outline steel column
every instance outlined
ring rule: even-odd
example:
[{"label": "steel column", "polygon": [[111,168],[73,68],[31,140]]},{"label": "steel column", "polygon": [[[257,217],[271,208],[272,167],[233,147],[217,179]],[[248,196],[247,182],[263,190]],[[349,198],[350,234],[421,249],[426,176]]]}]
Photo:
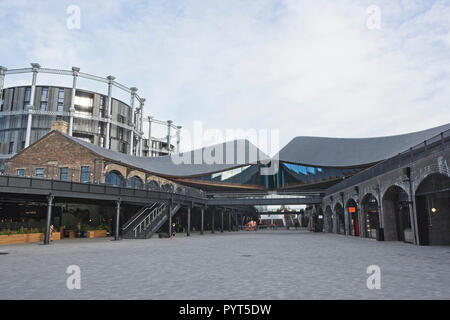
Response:
[{"label": "steel column", "polygon": [[139,156],[143,157],[143,118],[144,104],[146,100],[143,98],[141,98],[140,105],[140,125],[139,132],[140,130],[139,149]]},{"label": "steel column", "polygon": [[27,126],[26,133],[25,148],[29,146],[30,144],[31,137],[32,121],[32,115],[34,107],[35,93],[36,87],[37,73],[39,72],[40,66],[40,65],[36,63],[32,63],[31,65],[33,69],[32,82],[31,90],[30,95],[30,102],[28,106],[28,113]]},{"label": "steel column", "polygon": [[201,211],[201,230],[200,234],[203,235],[204,233],[204,209],[202,206]]},{"label": "steel column", "polygon": [[171,140],[171,127],[173,122],[172,120],[168,120],[167,123],[167,130],[168,128],[167,135],[167,149],[169,156],[171,152],[170,148]]},{"label": "steel column", "polygon": [[110,149],[110,140],[111,122],[111,118],[112,98],[112,88],[113,82],[116,78],[113,76],[108,76],[107,79],[109,80],[108,85],[108,90],[107,111],[107,116],[106,114],[107,124],[106,129],[105,146],[103,146],[107,149]]},{"label": "steel column", "polygon": [[54,198],[54,196],[50,194],[47,198],[48,201],[47,206],[47,215],[46,226],[44,242],[45,245],[48,245],[50,241],[50,227],[52,211],[52,207]]},{"label": "steel column", "polygon": [[223,234],[224,230],[224,212],[225,211],[221,210],[221,231]]},{"label": "steel column", "polygon": [[215,209],[212,209],[211,212],[211,233],[213,233],[214,235],[215,231]]},{"label": "steel column", "polygon": [[116,201],[116,217],[115,234],[115,240],[119,240],[119,231],[120,217],[121,201],[120,199]]},{"label": "steel column", "polygon": [[69,112],[70,112],[69,123],[68,133],[71,137],[73,134],[73,118],[75,110],[75,99],[76,95],[77,79],[79,74],[80,68],[76,67],[72,67],[73,75],[73,82],[71,94],[71,102]]},{"label": "steel column", "polygon": [[134,142],[134,132],[136,129],[136,118],[138,117],[135,117],[135,102],[136,92],[139,90],[135,87],[131,87],[133,88],[130,88],[131,92],[130,100],[131,110],[131,124],[132,128],[131,132],[130,147],[129,154],[132,155],[133,155]]},{"label": "steel column", "polygon": [[229,211],[228,214],[228,221],[229,219],[228,224],[228,231],[231,232],[231,225],[232,221],[231,216],[231,211]]},{"label": "steel column", "polygon": [[192,208],[188,207],[187,216],[187,226],[186,235],[189,236],[190,236],[190,227],[191,209]]}]

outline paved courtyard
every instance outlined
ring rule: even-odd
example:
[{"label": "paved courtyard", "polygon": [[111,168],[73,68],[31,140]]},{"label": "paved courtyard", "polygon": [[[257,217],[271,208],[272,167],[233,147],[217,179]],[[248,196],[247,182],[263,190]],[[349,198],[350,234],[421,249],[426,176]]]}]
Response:
[{"label": "paved courtyard", "polygon": [[[445,299],[450,299],[450,247],[420,247],[398,242],[381,242],[331,234],[313,233],[303,230],[268,231],[206,234],[202,236],[195,234],[191,237],[180,236],[175,240],[163,239],[110,241],[111,239],[93,239],[63,240],[48,246],[31,244],[0,246],[0,259],[0,299],[232,299]],[[370,265],[378,265],[381,269],[381,290],[367,290],[366,281],[369,276],[365,270]],[[66,286],[68,265],[78,265],[81,270],[81,290],[69,290]]]}]

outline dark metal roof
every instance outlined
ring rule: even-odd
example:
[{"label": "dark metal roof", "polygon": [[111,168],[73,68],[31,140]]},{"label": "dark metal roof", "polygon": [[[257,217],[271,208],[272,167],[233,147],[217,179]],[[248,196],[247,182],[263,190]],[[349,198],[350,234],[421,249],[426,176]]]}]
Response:
[{"label": "dark metal roof", "polygon": [[393,136],[368,138],[339,138],[317,137],[310,137],[304,136],[295,138],[279,151],[279,160],[287,162],[320,167],[356,167],[369,165],[389,158],[412,147],[421,143],[430,138],[450,129],[450,123],[445,125],[422,131],[412,133]]},{"label": "dark metal roof", "polygon": [[107,149],[68,135],[56,131],[71,140],[87,148],[102,157],[134,167],[152,173],[169,177],[187,177],[207,174],[224,171],[230,169],[269,160],[269,157],[247,140],[236,140],[214,145],[207,147],[176,155],[156,157],[142,157],[134,156]]}]

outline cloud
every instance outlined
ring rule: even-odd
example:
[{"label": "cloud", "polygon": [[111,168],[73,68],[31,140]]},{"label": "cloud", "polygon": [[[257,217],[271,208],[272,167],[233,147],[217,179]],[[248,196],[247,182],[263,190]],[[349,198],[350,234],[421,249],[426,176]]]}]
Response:
[{"label": "cloud", "polygon": [[[146,111],[159,119],[170,119],[190,130],[194,120],[204,120],[204,128],[281,129],[281,146],[297,135],[310,135],[352,137],[389,135],[424,129],[446,123],[450,120],[450,34],[450,5],[445,1],[379,1],[375,3],[381,9],[381,30],[371,30],[366,27],[367,15],[366,8],[374,3],[370,1],[268,1],[176,1],[48,1],[30,5],[31,1],[0,2],[0,45],[2,49],[2,64],[8,67],[22,67],[35,60],[44,66],[67,69],[74,65],[81,67],[83,71],[100,75],[114,74],[122,84],[139,87],[139,95],[147,98]],[[66,25],[66,9],[71,3],[81,7],[82,30],[67,30]]]}]

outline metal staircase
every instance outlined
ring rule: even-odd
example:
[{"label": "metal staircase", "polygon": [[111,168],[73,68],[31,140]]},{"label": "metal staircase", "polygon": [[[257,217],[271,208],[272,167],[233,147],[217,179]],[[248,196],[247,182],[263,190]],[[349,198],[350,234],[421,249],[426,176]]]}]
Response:
[{"label": "metal staircase", "polygon": [[[122,237],[128,239],[148,239],[161,228],[161,226],[168,220],[167,207],[168,207],[167,203],[159,203],[157,202],[144,207],[135,214],[122,228]],[[179,209],[182,205],[176,205],[170,212],[172,217]]]}]

